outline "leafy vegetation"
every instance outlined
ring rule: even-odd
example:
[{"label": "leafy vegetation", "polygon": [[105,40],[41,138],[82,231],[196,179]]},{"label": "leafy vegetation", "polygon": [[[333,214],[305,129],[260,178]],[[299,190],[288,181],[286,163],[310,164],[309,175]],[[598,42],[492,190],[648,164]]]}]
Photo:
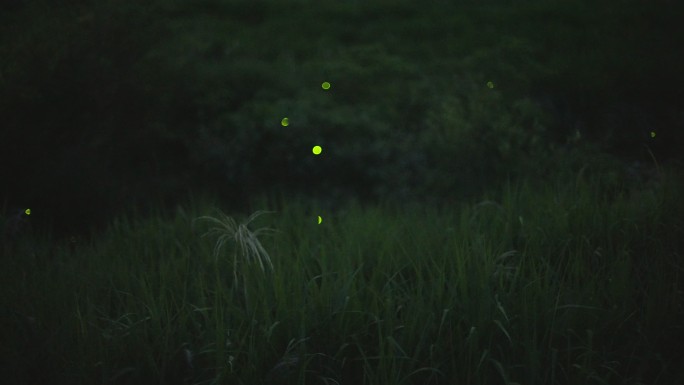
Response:
[{"label": "leafy vegetation", "polygon": [[[240,226],[229,216],[194,220],[213,211],[209,200],[145,219],[119,217],[102,237],[71,247],[38,240],[32,249],[3,262],[3,361],[7,363],[1,375],[16,382],[89,383],[379,383],[384,384],[497,383],[562,384],[611,383],[677,383],[683,379],[681,346],[683,306],[681,252],[682,214],[681,179],[666,175],[652,188],[618,191],[614,180],[584,172],[555,179],[554,183],[521,183],[485,195],[482,200],[439,208],[423,205],[397,207],[353,204],[326,216],[319,226],[314,218],[322,209],[306,202],[291,202],[276,213],[252,216]],[[259,235],[267,225],[277,231]]]},{"label": "leafy vegetation", "polygon": [[[204,1],[74,2],[67,7],[37,0],[27,0],[1,14],[0,110],[5,117],[0,148],[4,197],[12,206],[24,199],[58,229],[81,232],[96,225],[104,227],[115,215],[134,206],[142,212],[164,200],[170,208],[190,191],[213,191],[242,209],[255,194],[279,194],[342,198],[354,194],[361,199],[419,199],[426,194],[476,196],[488,185],[539,172],[540,158],[553,170],[556,151],[590,144],[628,161],[651,162],[643,146],[648,144],[662,162],[678,158],[681,145],[681,58],[673,52],[684,36],[678,27],[677,3],[656,7],[627,1],[618,9],[604,3],[570,1],[490,2],[429,2],[419,6],[407,1],[336,2],[208,0]],[[324,145],[324,156],[313,159],[309,154],[313,144]],[[292,120],[287,129],[278,124],[285,115]],[[329,92],[319,88],[322,81],[332,82]]]},{"label": "leafy vegetation", "polygon": [[[680,3],[621,2],[557,1],[393,1],[228,0],[74,1],[65,6],[42,0],[9,1],[0,11],[0,168],[3,234],[0,303],[0,378],[14,383],[201,384],[355,383],[364,384],[668,384],[684,382],[681,340],[683,336],[682,221],[682,58],[674,48],[683,44]],[[314,144],[323,147],[320,157],[310,153]]]}]

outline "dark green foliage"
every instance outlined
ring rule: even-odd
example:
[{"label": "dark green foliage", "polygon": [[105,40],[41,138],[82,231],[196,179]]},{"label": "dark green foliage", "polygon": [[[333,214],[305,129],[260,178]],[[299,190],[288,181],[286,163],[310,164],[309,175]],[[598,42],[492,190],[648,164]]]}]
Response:
[{"label": "dark green foliage", "polygon": [[[103,222],[114,213],[134,207],[140,210],[159,200],[172,204],[189,190],[215,192],[237,207],[243,207],[257,194],[300,194],[337,199],[352,195],[365,200],[442,198],[469,195],[519,175],[547,175],[556,163],[569,163],[558,155],[604,150],[630,161],[652,162],[646,144],[660,161],[677,156],[682,140],[682,59],[676,52],[684,36],[677,26],[677,4],[649,7],[633,1],[618,9],[601,3],[524,1],[511,6],[508,2],[429,2],[419,6],[409,1],[334,2],[205,0],[201,1],[81,1],[62,6],[35,0],[0,15],[0,112],[4,118],[0,135],[1,195],[10,202],[21,199],[35,203],[61,229],[84,229]],[[312,145],[323,145],[324,153],[317,158],[310,154]],[[329,92],[319,88],[323,79],[333,83]],[[287,128],[278,124],[285,115],[292,121]]]},{"label": "dark green foliage", "polygon": [[[277,213],[237,220],[227,217],[196,219],[213,213],[214,198],[170,211],[159,208],[152,217],[123,216],[110,223],[106,233],[74,248],[42,237],[31,237],[34,249],[24,249],[4,261],[0,274],[0,336],[4,343],[0,355],[0,373],[5,382],[71,384],[114,383],[312,384],[316,383],[401,384],[506,383],[552,384],[623,383],[681,383],[683,304],[681,266],[683,213],[681,176],[664,171],[660,183],[613,192],[617,183],[608,169],[567,172],[542,180],[528,178],[487,193],[473,202],[447,205],[349,205],[326,215],[322,225],[315,224],[311,214],[322,210],[310,201],[285,203]],[[254,258],[256,250],[268,252],[268,267],[263,270]]]}]

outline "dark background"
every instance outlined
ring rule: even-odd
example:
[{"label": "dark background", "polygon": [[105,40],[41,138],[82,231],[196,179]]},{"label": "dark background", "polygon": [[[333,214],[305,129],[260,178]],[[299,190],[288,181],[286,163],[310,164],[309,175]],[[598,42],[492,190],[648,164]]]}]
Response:
[{"label": "dark background", "polygon": [[[626,183],[642,183],[653,173],[654,157],[660,165],[681,165],[684,121],[682,5],[678,2],[654,1],[391,1],[59,1],[3,0],[0,14],[0,197],[4,208],[31,207],[33,224],[62,236],[100,229],[116,214],[170,207],[204,193],[235,211],[251,211],[257,197],[267,197],[276,205],[296,195],[321,200],[335,207],[351,197],[365,201],[411,201],[439,203],[468,198],[491,186],[522,176],[540,180],[561,168],[576,169],[589,165],[590,172],[616,170]],[[311,155],[312,145],[324,146],[321,157]],[[333,83],[330,91],[321,90],[323,80]],[[279,124],[285,115],[291,120],[287,128]]]}]

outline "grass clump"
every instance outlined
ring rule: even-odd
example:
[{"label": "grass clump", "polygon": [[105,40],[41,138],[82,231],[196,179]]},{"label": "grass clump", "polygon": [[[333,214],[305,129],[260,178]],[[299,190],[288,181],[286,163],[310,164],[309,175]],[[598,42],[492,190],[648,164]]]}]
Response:
[{"label": "grass clump", "polygon": [[[233,218],[221,212],[217,217],[203,216],[197,219],[208,222],[214,226],[205,233],[204,236],[217,236],[217,240],[214,248],[214,254],[215,260],[217,263],[222,251],[228,242],[233,241],[236,246],[233,252],[233,288],[237,291],[240,281],[238,275],[238,270],[244,282],[249,272],[247,270],[249,264],[253,263],[257,264],[263,273],[266,273],[266,268],[270,269],[274,268],[268,253],[261,244],[258,238],[260,234],[273,230],[266,228],[262,228],[253,232],[248,229],[248,224],[261,215],[268,212],[262,211],[257,211],[248,218],[245,223],[237,224]],[[238,254],[244,259],[243,262],[239,262],[238,258]],[[246,286],[243,285],[244,295],[247,296]]]}]

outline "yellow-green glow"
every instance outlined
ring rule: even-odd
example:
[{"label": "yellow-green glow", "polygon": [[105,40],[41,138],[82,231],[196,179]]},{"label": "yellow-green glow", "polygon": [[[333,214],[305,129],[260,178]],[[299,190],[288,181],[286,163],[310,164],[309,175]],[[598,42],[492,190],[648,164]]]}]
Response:
[{"label": "yellow-green glow", "polygon": [[487,85],[488,88],[493,89],[494,87],[494,83],[492,81],[488,81],[486,85]]},{"label": "yellow-green glow", "polygon": [[315,146],[314,146],[312,150],[313,154],[317,155],[321,154],[322,150],[322,147],[317,145]]},{"label": "yellow-green glow", "polygon": [[25,211],[24,211],[26,215],[31,215],[31,209],[25,209]]},{"label": "yellow-green glow", "polygon": [[329,82],[325,81],[326,82],[323,82],[321,86],[322,88],[322,89],[326,90],[330,89],[331,85]]},{"label": "yellow-green glow", "polygon": [[319,214],[318,219],[318,224],[320,225],[322,222],[322,218]]},{"label": "yellow-green glow", "polygon": [[656,134],[654,131],[651,131],[650,134],[651,138],[655,138]]},{"label": "yellow-green glow", "polygon": [[281,120],[281,125],[285,127],[289,125],[289,119],[286,117]]}]

